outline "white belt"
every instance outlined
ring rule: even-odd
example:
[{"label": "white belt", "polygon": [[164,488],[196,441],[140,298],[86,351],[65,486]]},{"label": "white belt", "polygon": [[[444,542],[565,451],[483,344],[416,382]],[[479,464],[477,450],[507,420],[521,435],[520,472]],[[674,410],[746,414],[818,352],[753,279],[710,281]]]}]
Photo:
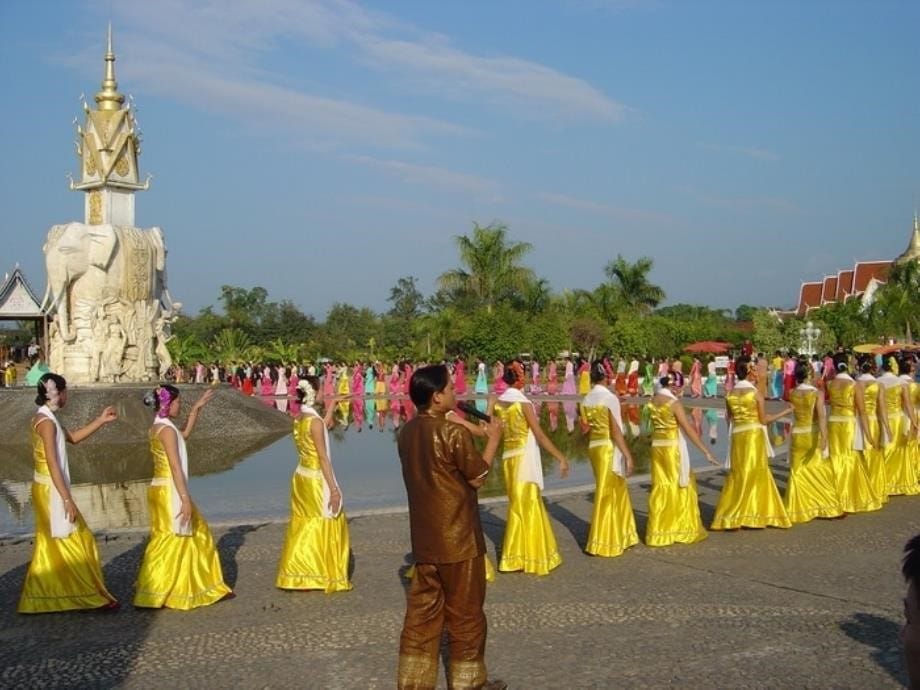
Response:
[{"label": "white belt", "polygon": [[45,475],[37,472],[33,472],[33,481],[37,483],[50,486],[52,485],[52,481],[49,475]]},{"label": "white belt", "polygon": [[502,459],[508,459],[524,455],[525,451],[522,447],[519,449],[513,449],[503,452]]},{"label": "white belt", "polygon": [[764,425],[757,423],[747,423],[732,427],[732,434],[736,434],[749,431],[756,430],[762,430],[764,427]]},{"label": "white belt", "polygon": [[651,445],[654,447],[673,447],[679,445],[679,439],[653,439]]},{"label": "white belt", "polygon": [[809,434],[816,433],[820,430],[817,425],[813,425],[808,427],[797,426],[792,428],[792,434]]},{"label": "white belt", "polygon": [[844,415],[832,415],[828,417],[828,422],[847,423],[852,423],[856,422],[856,418],[854,415],[853,417]]},{"label": "white belt", "polygon": [[588,445],[589,448],[602,447],[608,447],[613,445],[611,440],[609,439],[599,439],[591,440]]},{"label": "white belt", "polygon": [[150,486],[172,486],[172,481],[171,477],[153,477],[150,482]]},{"label": "white belt", "polygon": [[300,465],[298,465],[295,471],[298,474],[307,478],[316,479],[323,479],[323,474],[321,470],[317,469],[308,468]]}]

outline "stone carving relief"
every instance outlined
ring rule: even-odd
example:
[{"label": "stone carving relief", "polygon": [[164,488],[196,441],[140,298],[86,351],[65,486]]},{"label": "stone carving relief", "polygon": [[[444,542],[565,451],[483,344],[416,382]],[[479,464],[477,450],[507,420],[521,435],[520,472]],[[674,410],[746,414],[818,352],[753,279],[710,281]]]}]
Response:
[{"label": "stone carving relief", "polygon": [[51,227],[44,249],[49,286],[45,298],[55,316],[50,328],[50,366],[74,383],[151,381],[162,378],[172,363],[166,345],[171,336],[170,328],[182,304],[173,302],[166,283],[166,249],[161,230],[108,225],[89,225],[77,222]]}]

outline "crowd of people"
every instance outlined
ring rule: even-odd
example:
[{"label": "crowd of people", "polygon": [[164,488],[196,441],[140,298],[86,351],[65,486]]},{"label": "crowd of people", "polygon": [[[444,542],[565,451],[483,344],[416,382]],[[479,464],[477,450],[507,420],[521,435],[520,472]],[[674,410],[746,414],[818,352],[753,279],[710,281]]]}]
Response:
[{"label": "crowd of people", "polygon": [[[292,397],[298,406],[292,434],[299,458],[291,482],[290,517],[275,581],[279,589],[335,592],[351,590],[348,568],[350,543],[341,487],[335,478],[328,435],[338,406],[350,398],[392,399],[407,395],[416,411],[399,433],[398,446],[409,498],[413,550],[416,559],[401,647],[400,680],[407,687],[436,669],[441,624],[452,632],[451,665],[484,679],[484,581],[495,576],[495,567],[485,555],[474,494],[499,456],[509,503],[497,571],[547,575],[563,563],[543,498],[541,448],[558,462],[561,476],[568,474],[569,460],[542,430],[530,394],[579,394],[578,418],[597,486],[585,553],[598,557],[618,557],[640,541],[626,480],[635,465],[624,435],[618,383],[624,375],[627,396],[638,384],[638,362],[613,366],[607,357],[588,363],[564,358],[561,382],[551,361],[544,380],[536,364],[514,359],[493,368],[493,385],[486,383],[484,363],[478,362],[471,392],[462,359],[447,365],[322,365],[321,371],[304,367],[241,367],[240,390],[257,374],[265,396]],[[809,358],[794,358],[789,386],[783,361],[783,391],[762,359],[739,355],[725,384],[725,412],[729,427],[729,450],[721,461],[699,437],[680,399],[686,386],[679,361],[660,363],[646,406],[651,428],[651,485],[644,542],[656,548],[706,539],[688,447],[696,446],[707,461],[728,471],[708,530],[784,527],[817,519],[878,510],[894,495],[920,495],[920,395],[915,354],[881,358],[837,353],[818,367]],[[148,436],[155,469],[148,491],[150,534],[136,583],[134,606],[188,610],[233,596],[222,575],[213,537],[189,494],[187,439],[214,390],[209,388],[193,403],[184,429],[176,427],[182,401],[178,387],[164,383],[144,398],[154,412]],[[31,430],[34,461],[33,501],[37,537],[18,608],[21,613],[116,607],[115,599],[105,587],[95,542],[71,495],[66,444],[79,442],[118,418],[113,408],[106,408],[93,422],[74,432],[63,429],[55,414],[67,401],[66,380],[49,372],[40,378]],[[789,475],[785,495],[780,496],[769,464],[774,452],[766,425],[783,418],[790,418]],[[486,393],[479,407],[457,408],[456,400],[472,393]],[[431,617],[432,597],[443,607],[454,596],[456,605]],[[452,504],[469,515],[459,522],[443,512]],[[789,400],[772,414],[766,412],[767,398]],[[423,494],[440,483],[446,504]],[[485,438],[485,451],[476,450],[472,436]],[[450,616],[462,618],[466,627],[451,626]]]}]

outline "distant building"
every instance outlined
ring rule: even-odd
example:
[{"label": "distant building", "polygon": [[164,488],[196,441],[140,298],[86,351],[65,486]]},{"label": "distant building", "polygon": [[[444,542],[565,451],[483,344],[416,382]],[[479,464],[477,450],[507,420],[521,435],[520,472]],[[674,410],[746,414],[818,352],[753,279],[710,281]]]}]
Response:
[{"label": "distant building", "polygon": [[843,269],[818,281],[802,283],[796,308],[791,312],[786,313],[804,317],[811,310],[827,304],[847,301],[854,298],[860,300],[865,306],[872,303],[876,290],[887,282],[889,271],[893,265],[912,260],[920,260],[920,220],[915,213],[911,240],[906,250],[894,260],[864,261],[857,262],[852,269]]}]

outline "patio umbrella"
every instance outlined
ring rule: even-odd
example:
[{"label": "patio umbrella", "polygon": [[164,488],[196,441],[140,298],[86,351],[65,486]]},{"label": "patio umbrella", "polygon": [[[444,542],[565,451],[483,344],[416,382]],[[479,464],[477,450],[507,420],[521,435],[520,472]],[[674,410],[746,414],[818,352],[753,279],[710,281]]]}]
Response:
[{"label": "patio umbrella", "polygon": [[881,346],[877,343],[863,343],[853,347],[853,351],[856,353],[867,354],[873,353]]},{"label": "patio umbrella", "polygon": [[718,341],[699,341],[686,346],[683,351],[690,353],[703,353],[722,354],[727,352],[732,347],[729,343]]},{"label": "patio umbrella", "polygon": [[42,375],[50,371],[47,365],[39,359],[30,369],[25,376],[26,383],[33,386],[37,384]]}]

